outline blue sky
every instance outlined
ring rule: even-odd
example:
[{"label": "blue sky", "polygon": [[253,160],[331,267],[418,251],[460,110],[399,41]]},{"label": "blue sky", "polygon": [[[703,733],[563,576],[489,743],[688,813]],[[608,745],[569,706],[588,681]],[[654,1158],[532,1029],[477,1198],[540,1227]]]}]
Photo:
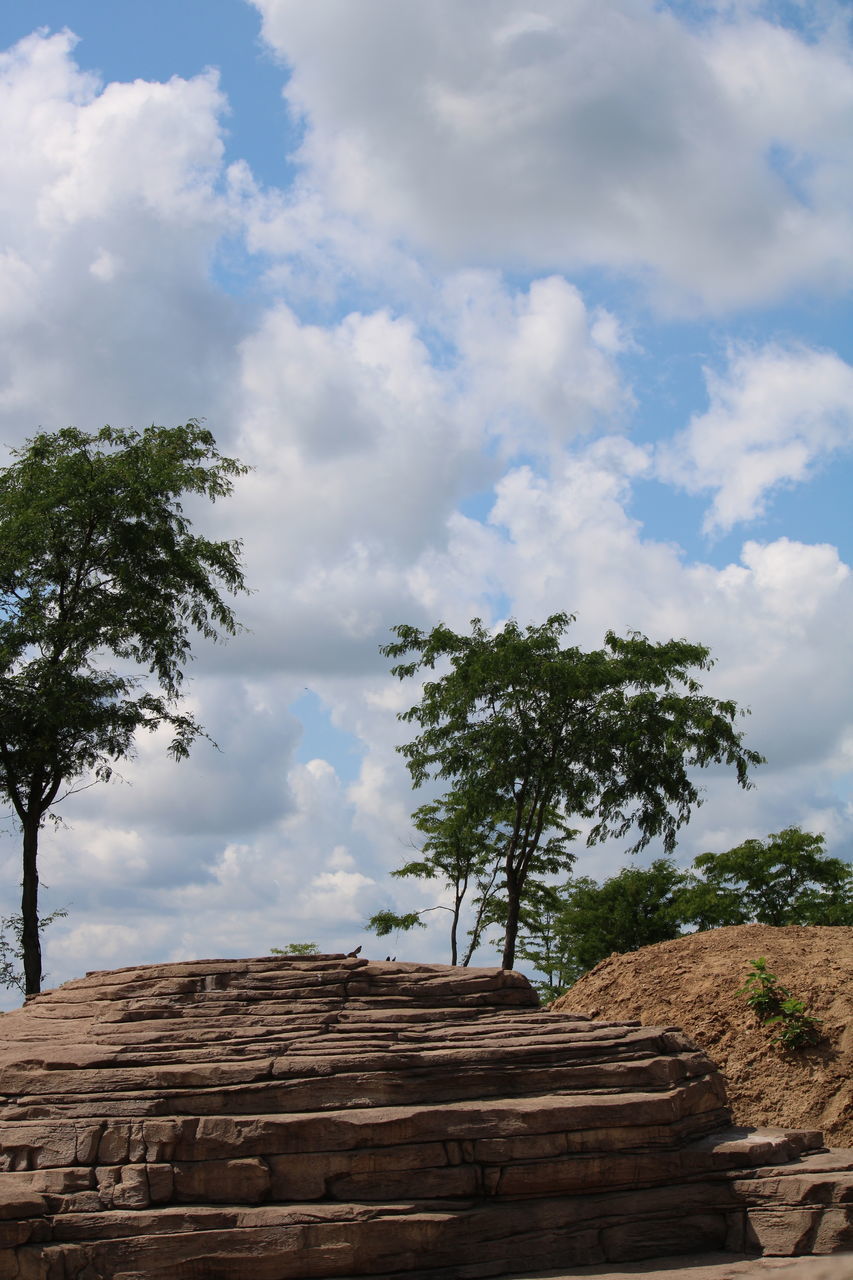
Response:
[{"label": "blue sky", "polygon": [[[7,0],[0,11],[0,223],[0,441],[14,446],[38,427],[208,420],[221,446],[256,467],[230,501],[199,515],[218,536],[242,537],[253,596],[240,607],[251,631],[220,650],[197,645],[190,699],[223,751],[199,748],[185,766],[172,766],[158,741],[143,741],[122,782],[74,796],[61,809],[67,827],[44,834],[45,907],[70,906],[48,941],[52,981],[92,968],[205,954],[252,954],[293,938],[382,950],[361,928],[378,907],[430,905],[436,888],[388,879],[409,847],[414,797],[395,747],[404,732],[395,715],[414,697],[391,680],[377,649],[397,622],[538,621],[558,609],[577,613],[574,642],[598,647],[607,628],[701,640],[717,658],[708,688],[751,708],[746,737],[769,759],[749,794],[716,774],[678,849],[680,861],[797,823],[825,832],[833,853],[853,855],[853,700],[850,681],[853,280],[853,48],[849,4],[594,0],[430,0],[154,0],[146,6]],[[14,911],[19,852],[10,823],[0,848],[0,908]],[[626,863],[615,843],[580,853],[579,871],[602,877]],[[440,960],[447,944],[438,925],[395,947]]]},{"label": "blue sky", "polygon": [[30,0],[6,0],[0,12],[0,39],[5,49],[41,26],[55,32],[68,28],[79,38],[74,57],[78,65],[109,80],[167,80],[174,76],[189,78],[209,67],[217,68],[231,108],[223,135],[229,159],[247,159],[259,180],[278,185],[287,171],[283,159],[298,137],[298,125],[293,122],[282,97],[282,65],[272,49],[261,41],[259,13],[241,0],[182,0],[179,5],[163,0],[154,0],[143,6],[129,4],[109,5],[99,0],[57,0],[53,4]]}]

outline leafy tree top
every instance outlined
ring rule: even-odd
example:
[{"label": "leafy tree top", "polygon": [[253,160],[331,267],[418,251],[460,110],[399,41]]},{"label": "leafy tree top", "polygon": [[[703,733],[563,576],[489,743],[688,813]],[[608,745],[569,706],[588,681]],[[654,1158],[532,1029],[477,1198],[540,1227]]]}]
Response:
[{"label": "leafy tree top", "polygon": [[[12,454],[18,460],[0,472],[0,759],[0,781],[20,813],[18,783],[32,776],[39,754],[54,781],[63,780],[127,754],[135,728],[169,722],[176,731],[170,749],[177,758],[185,755],[200,726],[171,707],[180,691],[193,629],[210,639],[238,630],[235,616],[220,590],[245,591],[237,542],[215,541],[193,531],[183,511],[182,495],[193,492],[214,500],[231,492],[233,478],[248,469],[217,451],[212,434],[195,421],[176,428],[151,427],[141,432],[107,427],[91,435],[72,428],[38,435]],[[138,677],[127,669],[130,662],[150,670],[163,692],[138,691]],[[123,662],[120,671],[106,670],[103,660],[110,655]]]},{"label": "leafy tree top", "polygon": [[695,858],[694,865],[705,877],[692,892],[691,901],[696,919],[714,924],[756,922],[779,926],[789,924],[848,924],[853,922],[853,867],[846,861],[826,855],[824,834],[808,833],[793,825],[763,839],[752,838],[723,853],[706,852]]},{"label": "leafy tree top", "polygon": [[231,492],[234,477],[246,473],[247,467],[218,453],[212,434],[195,421],[176,428],[116,429],[108,426],[91,435],[72,428],[39,434],[11,454],[18,460],[0,473],[0,519],[4,536],[0,548],[0,670],[6,670],[30,650],[45,660],[87,666],[93,653],[103,650],[150,668],[167,694],[176,695],[190,651],[190,628],[211,639],[236,630],[234,612],[219,592],[218,582],[231,592],[245,589],[236,542],[213,541],[193,531],[183,511],[182,496],[191,492],[214,500]]},{"label": "leafy tree top", "polygon": [[658,836],[668,852],[674,847],[677,832],[701,797],[690,769],[716,763],[734,766],[739,784],[749,786],[749,768],[762,762],[761,755],[743,746],[736,724],[737,704],[708,697],[694,673],[712,667],[708,648],[680,639],[655,644],[635,631],[622,638],[609,630],[603,648],[589,652],[560,644],[574,616],[558,612],[539,625],[522,628],[512,619],[494,636],[475,618],[466,637],[441,624],[427,634],[406,624],[393,629],[397,639],[382,649],[389,658],[415,657],[391,668],[402,679],[449,664],[446,673],[424,684],[421,700],[400,716],[421,730],[412,742],[400,747],[416,787],[431,776],[453,779],[454,788],[482,812],[499,813],[538,793],[548,792],[548,803],[569,814],[597,818],[588,837],[590,844],[637,828],[636,851]]}]

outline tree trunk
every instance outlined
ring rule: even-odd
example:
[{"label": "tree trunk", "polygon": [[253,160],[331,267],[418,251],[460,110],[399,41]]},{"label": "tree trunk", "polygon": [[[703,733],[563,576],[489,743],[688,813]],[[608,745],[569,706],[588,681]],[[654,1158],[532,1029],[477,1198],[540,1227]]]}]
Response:
[{"label": "tree trunk", "polygon": [[39,818],[28,815],[22,820],[23,842],[22,943],[26,998],[41,991],[42,963],[38,914],[38,880],[37,863]]},{"label": "tree trunk", "polygon": [[502,964],[503,969],[513,969],[514,964],[520,912],[520,888],[515,874],[507,870],[506,877],[507,909],[506,926]]}]

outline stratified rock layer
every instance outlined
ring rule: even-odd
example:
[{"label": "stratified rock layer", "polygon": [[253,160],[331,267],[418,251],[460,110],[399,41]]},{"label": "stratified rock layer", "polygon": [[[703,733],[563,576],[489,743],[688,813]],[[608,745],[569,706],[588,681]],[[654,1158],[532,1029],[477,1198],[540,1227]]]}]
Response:
[{"label": "stratified rock layer", "polygon": [[270,1280],[371,1275],[471,1280],[515,1270],[726,1248],[781,1253],[827,1253],[851,1247],[852,1153],[800,1154],[820,1146],[819,1134],[731,1129],[722,1080],[711,1062],[680,1031],[543,1012],[526,980],[513,972],[370,962],[353,956],[187,962],[93,974],[37,998],[1,1020],[5,1043],[0,1057],[0,1280]]}]

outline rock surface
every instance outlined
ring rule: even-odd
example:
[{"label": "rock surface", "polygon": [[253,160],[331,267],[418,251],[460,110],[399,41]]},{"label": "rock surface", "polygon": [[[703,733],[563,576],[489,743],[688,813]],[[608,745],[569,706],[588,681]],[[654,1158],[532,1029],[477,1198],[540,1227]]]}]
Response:
[{"label": "rock surface", "polygon": [[629,1263],[613,1268],[607,1265],[572,1268],[571,1272],[553,1270],[530,1272],[515,1276],[511,1280],[747,1280],[850,1280],[853,1275],[853,1253],[820,1258],[785,1258],[771,1257],[757,1258],[740,1255],[716,1253],[710,1254],[652,1259],[636,1263]]},{"label": "rock surface", "polygon": [[821,1151],[817,1133],[732,1129],[722,1081],[712,1062],[679,1030],[542,1012],[525,978],[506,971],[371,962],[350,956],[190,962],[91,974],[37,998],[3,1019],[5,1042],[0,1057],[0,1280],[276,1280],[358,1276],[469,1280],[528,1268],[565,1267],[719,1248],[776,1254],[828,1254],[852,1247],[853,1156]]}]

